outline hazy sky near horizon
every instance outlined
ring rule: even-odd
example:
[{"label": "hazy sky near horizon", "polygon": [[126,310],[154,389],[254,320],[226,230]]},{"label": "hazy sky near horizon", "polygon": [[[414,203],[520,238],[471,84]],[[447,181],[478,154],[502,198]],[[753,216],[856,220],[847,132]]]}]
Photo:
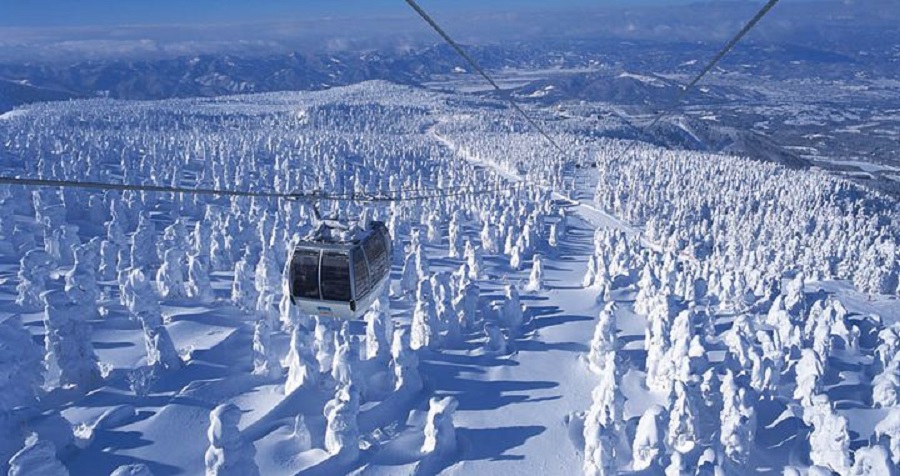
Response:
[{"label": "hazy sky near horizon", "polygon": [[[1,0],[0,5],[0,26],[13,27],[122,25],[148,25],[252,22],[276,20],[301,20],[323,16],[394,15],[406,12],[409,8],[403,0],[145,0]],[[545,0],[419,0],[424,8],[438,12],[493,11],[520,11],[530,9],[560,9],[591,6],[692,3],[699,0],[554,0],[549,2]]]}]

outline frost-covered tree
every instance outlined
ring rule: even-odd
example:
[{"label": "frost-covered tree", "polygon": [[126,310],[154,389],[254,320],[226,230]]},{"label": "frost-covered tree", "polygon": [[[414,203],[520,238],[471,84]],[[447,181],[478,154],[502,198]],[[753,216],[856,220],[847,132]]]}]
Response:
[{"label": "frost-covered tree", "polygon": [[784,302],[785,308],[788,313],[795,318],[799,318],[805,315],[807,311],[804,292],[805,282],[805,275],[801,272],[796,275],[785,287]]},{"label": "frost-covered tree", "polygon": [[538,292],[544,289],[543,278],[543,265],[541,256],[538,254],[533,257],[533,264],[528,283],[526,284],[525,289],[526,292]]},{"label": "frost-covered tree", "polygon": [[683,381],[676,381],[674,387],[674,398],[670,406],[667,439],[668,446],[678,452],[686,454],[692,452],[699,442],[700,438],[698,423],[698,409],[691,391]]},{"label": "frost-covered tree", "polygon": [[471,279],[476,280],[481,278],[484,270],[483,257],[483,248],[480,246],[474,245],[467,239],[464,254],[468,268],[468,277]]},{"label": "frost-covered tree", "polygon": [[41,438],[36,434],[32,434],[27,439],[24,447],[9,460],[9,476],[30,476],[34,475],[49,476],[68,476],[69,472],[57,458],[56,449],[52,442]]},{"label": "frost-covered tree", "polygon": [[851,476],[867,476],[872,475],[895,476],[900,475],[900,471],[897,464],[892,463],[889,451],[880,445],[858,448],[854,453],[854,463],[847,474]]},{"label": "frost-covered tree", "polygon": [[661,467],[661,459],[664,454],[665,426],[664,420],[666,415],[666,410],[658,405],[653,405],[644,412],[639,421],[635,433],[632,449],[632,468],[636,471],[640,471],[655,467]]},{"label": "frost-covered tree", "polygon": [[757,425],[755,408],[749,404],[745,389],[737,386],[732,373],[729,369],[722,381],[721,390],[723,405],[720,416],[721,422],[720,442],[724,450],[725,456],[738,467],[743,467],[748,463],[753,450]]},{"label": "frost-covered tree", "polygon": [[339,386],[334,398],[326,404],[324,411],[326,421],[325,448],[331,455],[336,456],[348,461],[355,461],[359,454],[359,432],[357,420],[359,411],[359,398],[356,390],[351,386]]},{"label": "frost-covered tree", "polygon": [[644,267],[638,284],[639,291],[635,301],[634,309],[637,313],[646,315],[650,313],[654,305],[653,299],[660,290],[660,283],[653,270],[650,263],[646,263]]},{"label": "frost-covered tree", "polygon": [[427,454],[444,456],[452,454],[456,451],[457,445],[455,430],[453,422],[453,414],[459,405],[454,397],[434,398],[429,399],[429,408],[424,429],[425,439],[420,451]]},{"label": "frost-covered tree", "polygon": [[455,309],[458,322],[462,331],[470,331],[478,320],[478,302],[480,293],[480,289],[474,282],[466,282],[459,285],[455,296],[452,302],[453,308]]},{"label": "frost-covered tree", "polygon": [[617,474],[617,442],[614,434],[601,425],[596,425],[589,427],[585,426],[585,442],[583,470],[586,476],[613,476]]},{"label": "frost-covered tree", "polygon": [[508,340],[498,325],[493,322],[485,322],[483,330],[485,335],[484,342],[484,349],[487,353],[498,354],[507,354],[509,349],[508,346]]},{"label": "frost-covered tree", "polygon": [[74,266],[65,274],[65,291],[72,302],[81,307],[88,319],[97,317],[97,305],[100,295],[100,290],[97,284],[96,270],[99,266],[99,240],[95,239],[85,244],[77,246],[74,251]]},{"label": "frost-covered tree", "polygon": [[330,318],[319,316],[315,316],[316,323],[314,333],[315,338],[314,347],[316,358],[319,364],[319,371],[323,373],[330,373],[333,366],[333,360],[336,352],[335,339],[335,335],[333,327],[334,321]]},{"label": "frost-covered tree", "polygon": [[408,296],[415,292],[418,281],[418,273],[416,267],[416,252],[411,252],[406,255],[402,269],[400,283],[401,295]]},{"label": "frost-covered tree", "polygon": [[188,280],[186,284],[186,288],[187,296],[196,300],[202,304],[211,304],[215,299],[209,275],[206,269],[206,265],[201,257],[197,254],[193,254],[188,257]]},{"label": "frost-covered tree", "polygon": [[885,369],[894,359],[900,352],[900,323],[896,323],[892,326],[883,328],[878,332],[878,344],[875,350],[875,368],[879,370]]},{"label": "frost-covered tree", "polygon": [[417,350],[421,348],[438,348],[440,337],[438,333],[438,321],[434,301],[433,291],[429,280],[424,279],[419,282],[416,298],[416,303],[412,318],[410,343],[413,350]]},{"label": "frost-covered tree", "polygon": [[294,424],[294,429],[292,434],[292,438],[296,444],[295,449],[297,453],[300,453],[308,450],[312,448],[312,436],[306,424],[304,414],[299,414],[295,417]]},{"label": "frost-covered tree", "polygon": [[616,307],[615,303],[608,303],[600,313],[595,329],[588,356],[588,361],[590,369],[597,374],[601,374],[604,366],[607,360],[607,354],[614,353],[618,350],[618,344],[616,316]]},{"label": "frost-covered tree", "polygon": [[[23,326],[19,317],[15,315],[0,319],[0,368],[2,372],[0,380],[0,415],[3,415],[16,408],[33,406],[44,382],[43,356],[40,349],[33,341],[31,335]],[[0,416],[0,423],[4,419]]]},{"label": "frost-covered tree", "polygon": [[264,319],[259,319],[254,326],[254,332],[252,346],[253,363],[254,365],[253,374],[263,376],[272,379],[276,379],[280,377],[282,373],[282,368],[276,355],[271,340],[272,330],[268,320]]},{"label": "frost-covered tree", "polygon": [[263,314],[270,324],[274,326],[278,312],[276,305],[277,303],[276,298],[282,287],[282,277],[280,269],[271,249],[265,246],[260,254],[260,258],[255,268],[254,275],[254,286],[257,298],[255,309]]},{"label": "frost-covered tree", "polygon": [[115,279],[116,275],[118,256],[120,249],[116,244],[108,240],[103,240],[100,245],[100,261],[97,276],[99,280],[106,281],[111,281]]},{"label": "frost-covered tree", "polygon": [[900,467],[900,408],[892,408],[886,416],[875,426],[874,430],[875,438],[880,441],[885,441],[890,451],[892,461],[894,465]]},{"label": "frost-covered tree", "polygon": [[157,286],[161,297],[165,299],[177,299],[186,297],[186,291],[184,279],[185,272],[183,263],[184,259],[183,251],[176,248],[172,248],[165,251],[163,257],[163,263],[157,272],[156,277]]},{"label": "frost-covered tree", "polygon": [[248,260],[248,256],[246,255],[235,264],[233,278],[231,294],[231,300],[234,305],[240,309],[246,311],[251,311],[256,309],[258,297],[255,287],[255,276],[254,269]]},{"label": "frost-covered tree", "polygon": [[408,329],[402,328],[396,328],[392,340],[391,355],[392,359],[390,365],[392,369],[394,378],[394,387],[397,392],[406,391],[412,393],[416,393],[424,386],[418,370],[419,360],[415,352],[411,349],[410,342],[410,335]]},{"label": "frost-covered tree", "polygon": [[289,350],[284,362],[288,369],[288,373],[284,388],[286,396],[297,389],[306,386],[313,386],[317,384],[319,373],[319,364],[315,357],[313,348],[314,344],[309,330],[302,326],[295,326],[292,330]]},{"label": "frost-covered tree", "polygon": [[366,329],[366,358],[384,362],[390,359],[390,339],[393,334],[393,324],[390,315],[390,302],[386,296],[380,296],[373,304],[371,308],[365,313]]},{"label": "frost-covered tree", "polygon": [[873,403],[878,406],[886,408],[900,406],[900,354],[898,354],[887,366],[881,374],[877,375],[872,381]]},{"label": "frost-covered tree", "polygon": [[824,375],[824,368],[819,355],[813,349],[802,349],[801,356],[796,366],[797,381],[797,385],[794,392],[794,399],[799,400],[803,405],[808,406],[812,404],[813,397],[817,394],[820,389],[822,376]]},{"label": "frost-covered tree", "polygon": [[850,442],[847,418],[835,412],[826,396],[818,395],[813,399],[812,405],[803,408],[803,422],[813,427],[809,437],[810,447],[810,458],[813,464],[829,468],[830,470],[839,474],[847,474],[850,467]]},{"label": "frost-covered tree", "polygon": [[513,284],[508,284],[505,289],[505,300],[500,309],[500,322],[508,331],[511,337],[516,337],[521,334],[524,321],[524,316],[519,294],[517,287]]},{"label": "frost-covered tree", "polygon": [[131,316],[141,324],[144,337],[148,365],[170,370],[180,368],[183,363],[165,326],[159,302],[159,297],[151,284],[139,269],[130,270],[126,283],[122,288],[122,297]]},{"label": "frost-covered tree", "polygon": [[516,245],[512,246],[511,250],[509,254],[509,266],[514,270],[519,271],[522,269],[523,255],[524,251],[523,250],[524,245],[521,239]]},{"label": "frost-covered tree", "polygon": [[238,426],[241,418],[241,410],[233,404],[227,403],[217,407],[210,412],[210,424],[207,434],[210,445],[205,454],[206,476],[256,476],[260,474],[255,462],[255,448],[252,442],[245,441],[242,437]]},{"label": "frost-covered tree", "polygon": [[46,283],[49,277],[51,267],[53,263],[51,256],[45,251],[40,249],[34,249],[25,253],[20,262],[20,267],[18,273],[18,279],[16,303],[27,311],[37,311],[43,307],[43,302],[41,295],[46,289]]},{"label": "frost-covered tree", "polygon": [[[156,239],[156,229],[155,225],[145,213],[141,213],[138,225],[132,237],[132,245],[130,248],[130,256],[129,263],[134,267],[138,269],[145,269],[156,264],[157,260],[155,243]],[[111,239],[114,243],[117,241]]]},{"label": "frost-covered tree", "polygon": [[85,318],[83,308],[71,302],[63,290],[46,291],[43,296],[45,301],[44,325],[46,334],[45,343],[45,360],[49,374],[48,384],[57,384],[63,387],[75,386],[84,392],[99,383],[101,379],[97,356],[94,351],[91,339],[91,329]]},{"label": "frost-covered tree", "polygon": [[360,360],[359,343],[358,339],[349,335],[349,332],[342,332],[343,336],[342,341],[338,344],[331,372],[332,377],[339,385],[346,386],[352,386],[359,393],[365,394],[366,388],[366,379],[360,366]]},{"label": "frost-covered tree", "polygon": [[644,347],[647,352],[646,367],[647,365],[646,383],[649,389],[665,392],[670,392],[676,366],[669,358],[671,345],[670,338],[670,331],[671,321],[674,316],[675,310],[671,298],[660,294],[654,298],[648,318],[648,324],[645,334]]},{"label": "frost-covered tree", "polygon": [[[672,365],[672,374],[676,381],[684,382],[688,382],[691,378],[693,372],[692,363],[697,361],[692,359],[691,353],[692,349],[692,343],[700,342],[694,340],[693,330],[694,314],[690,311],[685,310],[679,313],[675,318],[670,331],[670,347],[668,353],[668,358]],[[705,358],[705,353],[700,349],[698,358]]]}]

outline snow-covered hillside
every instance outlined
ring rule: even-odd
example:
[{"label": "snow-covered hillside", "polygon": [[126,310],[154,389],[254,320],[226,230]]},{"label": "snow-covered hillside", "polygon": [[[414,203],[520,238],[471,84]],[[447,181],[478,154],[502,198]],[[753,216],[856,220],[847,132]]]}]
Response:
[{"label": "snow-covered hillside", "polygon": [[313,205],[302,201],[162,193],[2,186],[0,194],[0,470],[15,474],[141,475],[420,474],[735,474],[896,474],[900,458],[900,209],[894,200],[821,172],[798,171],[738,158],[641,146],[615,161],[627,142],[596,138],[591,124],[535,111],[570,155],[562,158],[501,102],[374,81],[325,91],[140,102],[94,99],[31,106],[0,118],[0,172],[5,176],[244,190],[433,198],[375,203],[321,202],[321,211],[363,224],[372,219],[386,221],[395,247],[390,290],[357,322],[300,314],[285,294],[284,274],[291,244],[314,226]]}]

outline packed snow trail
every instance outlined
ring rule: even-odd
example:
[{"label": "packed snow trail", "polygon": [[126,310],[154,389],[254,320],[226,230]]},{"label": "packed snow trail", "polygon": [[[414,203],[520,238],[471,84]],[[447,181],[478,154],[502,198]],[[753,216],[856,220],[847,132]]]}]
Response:
[{"label": "packed snow trail", "polygon": [[[617,228],[629,234],[639,233],[635,229],[588,204],[571,202],[560,194],[553,194],[558,204],[566,208],[571,219],[567,236],[555,249],[544,245],[545,290],[533,293],[522,293],[521,300],[529,321],[525,335],[511,342],[511,355],[496,355],[483,352],[478,341],[470,341],[461,347],[423,354],[421,368],[435,397],[453,396],[460,402],[454,416],[460,448],[447,470],[450,474],[579,474],[583,456],[571,443],[581,440],[580,427],[569,424],[568,417],[590,406],[592,390],[597,379],[589,372],[584,359],[600,308],[596,301],[596,290],[582,288],[581,282],[592,248],[593,233],[599,228]],[[510,181],[519,182],[522,178],[493,162],[472,156],[435,130],[433,125],[428,132],[435,140],[452,150],[469,163],[491,169]],[[513,283],[527,280],[527,271],[509,271],[501,260],[486,272],[490,276],[504,275]],[[479,280],[483,299],[503,293],[501,279]],[[393,473],[376,458],[366,473]],[[411,463],[396,475],[413,468]]]},{"label": "packed snow trail", "polygon": [[[586,267],[593,231],[584,221],[570,231],[569,239],[551,252],[545,260],[547,290],[539,294],[523,294],[522,301],[531,320],[530,333],[514,342],[515,354],[506,358],[449,350],[424,362],[438,395],[455,395],[461,402],[455,418],[461,443],[460,462],[453,465],[451,472],[462,474],[574,474],[580,472],[581,456],[569,443],[570,436],[565,416],[590,406],[591,392],[595,383],[583,360],[599,309],[595,301],[595,293],[582,288],[580,282]],[[580,217],[580,210],[575,206],[575,214]]]}]

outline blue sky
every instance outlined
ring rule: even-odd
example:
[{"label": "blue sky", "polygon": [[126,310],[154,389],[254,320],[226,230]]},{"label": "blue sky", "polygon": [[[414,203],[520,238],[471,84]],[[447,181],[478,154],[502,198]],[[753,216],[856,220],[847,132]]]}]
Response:
[{"label": "blue sky", "polygon": [[[278,20],[299,20],[330,15],[348,16],[381,14],[393,15],[405,12],[408,8],[403,0],[0,0],[0,26],[63,26],[227,23]],[[502,10],[519,10],[535,8],[561,8],[617,4],[656,3],[685,3],[692,0],[554,0],[550,2],[546,0],[421,0],[422,6],[433,11]]]}]

